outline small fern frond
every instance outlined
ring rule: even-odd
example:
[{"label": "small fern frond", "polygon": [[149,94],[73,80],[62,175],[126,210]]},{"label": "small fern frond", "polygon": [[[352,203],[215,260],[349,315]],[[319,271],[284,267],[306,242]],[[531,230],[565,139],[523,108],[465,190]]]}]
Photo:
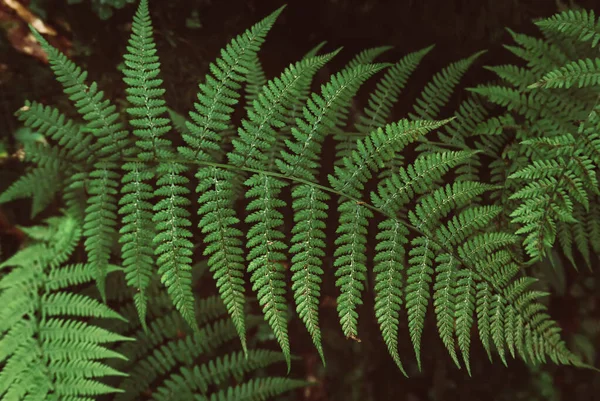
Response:
[{"label": "small fern frond", "polygon": [[[124,376],[124,374],[108,366],[103,360],[113,358],[125,358],[120,354],[102,345],[130,339],[85,322],[91,317],[108,318],[123,318],[95,299],[63,291],[51,284],[52,276],[62,273],[63,266],[54,266],[50,261],[58,262],[66,259],[60,253],[63,249],[55,249],[63,242],[78,242],[81,231],[76,221],[68,216],[54,221],[58,224],[56,236],[43,242],[29,245],[0,266],[6,273],[0,279],[0,300],[3,306],[0,327],[0,363],[4,364],[0,376],[0,399],[5,400],[22,400],[71,399],[119,392],[119,390],[98,380],[110,376]],[[72,251],[73,247],[67,249],[67,258]],[[94,278],[89,274],[86,281]]]}]

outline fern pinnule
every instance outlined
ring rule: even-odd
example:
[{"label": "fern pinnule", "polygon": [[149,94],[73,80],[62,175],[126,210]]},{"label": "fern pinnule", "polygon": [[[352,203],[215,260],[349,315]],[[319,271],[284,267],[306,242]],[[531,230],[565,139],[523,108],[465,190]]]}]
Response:
[{"label": "fern pinnule", "polygon": [[244,352],[247,348],[246,344],[244,280],[243,276],[244,268],[244,261],[242,243],[242,232],[236,226],[239,222],[231,201],[235,197],[233,184],[236,177],[232,171],[214,167],[207,167],[199,169],[197,176],[199,183],[196,191],[201,194],[198,199],[200,220],[199,225],[204,236],[205,249],[204,255],[209,256],[208,265],[221,295],[222,299],[237,330]]},{"label": "fern pinnule", "polygon": [[161,277],[161,281],[165,286],[175,305],[192,328],[196,326],[194,308],[194,298],[192,290],[191,258],[193,245],[189,238],[193,236],[189,229],[191,225],[188,207],[191,203],[185,196],[190,192],[186,186],[190,180],[182,174],[187,169],[180,163],[171,162],[164,165],[165,169],[156,182],[157,188],[154,193],[161,198],[153,207],[154,212],[153,221],[156,225],[157,234],[154,238],[155,253],[158,257],[156,262],[159,267],[158,273]]},{"label": "fern pinnule", "polygon": [[288,183],[265,174],[253,174],[245,183],[249,188],[244,196],[250,201],[246,209],[249,213],[245,222],[251,225],[247,233],[248,261],[248,271],[251,275],[250,279],[253,285],[252,289],[257,292],[257,296],[259,303],[262,307],[265,319],[270,324],[286,358],[289,372],[291,360],[291,356],[288,335],[288,322],[287,303],[285,299],[286,288],[284,278],[286,255],[287,245],[284,241],[285,235],[279,230],[283,223],[283,215],[278,209],[285,207],[285,202],[281,199],[280,192]]},{"label": "fern pinnule", "polygon": [[471,375],[470,363],[469,360],[471,336],[471,330],[474,322],[473,313],[475,309],[475,295],[476,287],[475,274],[472,270],[458,270],[456,278],[455,295],[456,308],[455,306],[456,326],[455,330],[457,338],[458,346],[461,352],[462,358],[467,369],[469,375]]},{"label": "fern pinnule", "polygon": [[268,82],[261,62],[257,54],[254,55],[249,62],[249,67],[245,75],[245,108],[248,110],[252,105],[253,101],[257,99],[262,87]]},{"label": "fern pinnule", "polygon": [[455,340],[454,336],[455,326],[455,312],[454,307],[457,303],[455,297],[455,285],[458,271],[459,263],[454,256],[450,254],[442,253],[435,258],[435,282],[433,286],[433,302],[439,335],[443,343],[456,366],[460,368],[460,365],[455,347]]},{"label": "fern pinnule", "polygon": [[380,330],[389,352],[396,364],[405,376],[407,375],[401,362],[398,347],[399,312],[403,302],[402,275],[405,253],[405,245],[408,241],[408,230],[403,222],[388,217],[377,226],[378,232],[376,236],[377,244],[375,248],[374,267],[373,271],[376,275],[374,287],[375,293],[375,315],[380,326]]}]

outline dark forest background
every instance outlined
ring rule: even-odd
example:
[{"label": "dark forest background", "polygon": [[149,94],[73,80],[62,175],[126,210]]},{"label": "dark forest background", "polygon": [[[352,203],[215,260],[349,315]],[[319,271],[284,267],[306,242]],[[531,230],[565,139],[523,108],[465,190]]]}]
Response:
[{"label": "dark forest background", "polygon": [[[316,79],[320,83],[364,48],[386,45],[394,46],[380,60],[395,61],[405,54],[433,44],[435,48],[423,61],[409,83],[395,112],[397,118],[403,117],[431,76],[452,62],[484,49],[489,50],[470,71],[462,82],[454,104],[462,97],[463,89],[494,78],[483,66],[512,63],[516,60],[502,45],[511,43],[506,26],[515,31],[535,35],[537,31],[531,19],[549,16],[570,6],[600,11],[600,0],[579,0],[575,3],[545,0],[288,0],[286,9],[269,35],[260,55],[267,77],[273,77],[321,41],[327,41],[326,51],[342,46],[344,50]],[[355,401],[404,400],[408,401],[431,400],[550,400],[555,401],[600,400],[600,376],[593,372],[549,365],[533,369],[513,360],[507,369],[497,359],[491,365],[480,344],[474,340],[471,355],[473,376],[455,368],[431,324],[425,330],[422,373],[415,369],[411,341],[401,341],[401,350],[411,377],[404,379],[389,357],[374,323],[366,321],[361,344],[344,340],[335,318],[335,308],[324,309],[322,320],[328,365],[324,370],[301,323],[292,327],[292,348],[300,358],[291,372],[317,382],[316,386],[285,398],[289,400],[340,400]],[[229,40],[284,3],[280,0],[151,0],[151,10],[169,106],[183,115],[188,111],[209,64]],[[75,5],[66,0],[19,0],[20,4],[58,31],[54,41],[77,63],[89,71],[90,75],[113,100],[124,101],[124,87],[119,69],[135,7],[126,0],[114,0],[121,8],[106,7],[107,0],[79,0]],[[20,127],[13,114],[27,98],[58,105],[62,110],[72,110],[41,55],[28,54],[26,25],[5,0],[0,0],[0,141],[3,154],[11,154],[18,147],[14,135]],[[576,272],[566,268],[559,290],[550,299],[551,313],[560,322],[571,345],[582,348],[598,364],[596,349],[600,344],[600,298],[598,270]],[[25,205],[9,210],[0,208],[0,231],[6,252],[19,246],[20,237],[13,227],[17,224],[30,224],[29,212]],[[12,160],[2,160],[1,191],[22,171],[22,165]],[[596,317],[597,331],[585,329],[590,315]],[[358,97],[356,107],[362,110],[364,97]]]}]

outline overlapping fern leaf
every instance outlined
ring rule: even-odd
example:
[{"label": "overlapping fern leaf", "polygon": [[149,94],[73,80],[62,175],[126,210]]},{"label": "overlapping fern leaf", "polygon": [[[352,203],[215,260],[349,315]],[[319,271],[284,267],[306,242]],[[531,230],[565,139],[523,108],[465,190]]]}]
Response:
[{"label": "overlapping fern leaf", "polygon": [[[303,381],[291,378],[279,377],[255,378],[255,371],[283,362],[285,358],[283,354],[263,348],[255,348],[245,351],[229,350],[229,343],[238,336],[237,329],[220,297],[216,296],[196,299],[195,306],[197,330],[190,330],[190,326],[174,308],[168,298],[154,292],[148,303],[147,328],[143,328],[136,316],[136,308],[132,302],[123,303],[119,310],[128,321],[115,321],[109,329],[134,337],[137,341],[132,344],[124,344],[115,350],[128,358],[114,361],[113,368],[129,372],[128,377],[122,378],[118,386],[123,391],[113,397],[113,401],[192,399],[196,397],[211,399],[222,397],[229,392],[240,392],[240,396],[258,400],[262,396],[272,397],[305,385]],[[249,330],[263,324],[260,317],[251,315],[247,317]],[[265,385],[255,387],[256,382]]]},{"label": "overlapping fern leaf", "polygon": [[96,396],[121,391],[101,381],[106,377],[126,375],[108,365],[107,360],[125,357],[109,348],[110,343],[132,340],[89,323],[91,318],[110,319],[123,319],[120,315],[95,299],[68,291],[68,287],[93,280],[93,265],[65,265],[81,237],[80,223],[70,217],[50,218],[48,226],[31,228],[24,231],[35,241],[0,265],[0,300],[3,306],[0,312],[0,400],[41,400],[91,399]]},{"label": "overlapping fern leaf", "polygon": [[[590,58],[571,60],[563,49],[592,41],[592,48],[597,45],[598,22],[592,12],[580,11],[568,11],[536,23],[551,40],[545,41],[512,33],[519,46],[507,47],[515,54],[528,61],[528,69],[508,65],[489,68],[500,76],[508,85],[483,86],[473,90],[526,119],[517,132],[520,143],[513,158],[524,158],[528,162],[507,177],[511,181],[516,182],[516,188],[509,198],[516,202],[510,216],[513,223],[520,227],[516,233],[524,235],[524,244],[527,254],[535,261],[545,256],[558,239],[568,258],[572,260],[572,246],[578,249],[589,265],[589,245],[585,239],[586,235],[577,235],[567,226],[581,225],[589,211],[590,201],[599,191],[597,177],[598,159],[595,155],[597,151],[598,119],[598,98],[600,94],[598,83],[598,61]],[[575,217],[575,210],[582,220]]]}]

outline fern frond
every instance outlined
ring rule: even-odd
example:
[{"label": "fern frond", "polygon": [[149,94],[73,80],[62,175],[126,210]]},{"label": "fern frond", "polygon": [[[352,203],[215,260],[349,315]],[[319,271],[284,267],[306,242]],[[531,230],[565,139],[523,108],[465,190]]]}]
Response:
[{"label": "fern frond", "polygon": [[[3,303],[2,320],[0,327],[0,362],[4,364],[0,376],[0,398],[4,400],[35,400],[80,398],[119,392],[119,390],[98,380],[110,376],[123,376],[124,374],[106,365],[104,359],[125,357],[102,345],[131,340],[81,320],[93,317],[112,318],[122,318],[118,314],[94,299],[63,291],[57,291],[50,283],[52,275],[61,271],[62,266],[53,267],[50,262],[66,259],[54,248],[62,242],[71,242],[74,235],[76,243],[81,233],[76,221],[68,217],[58,220],[57,235],[51,239],[27,247],[2,264],[1,269],[12,268],[0,280],[0,299]],[[74,248],[67,248],[68,257]]]},{"label": "fern frond", "polygon": [[153,395],[155,400],[160,401],[166,401],[171,400],[175,397],[179,397],[186,396],[192,398],[194,393],[198,392],[205,395],[209,392],[209,386],[217,386],[227,382],[232,377],[241,378],[246,374],[258,369],[262,369],[283,360],[282,354],[276,352],[258,349],[260,350],[250,350],[246,356],[244,353],[234,353],[213,359],[208,363],[201,365],[197,365],[192,368],[182,367],[178,372],[171,375],[164,383]]},{"label": "fern frond", "polygon": [[11,184],[0,196],[0,203],[4,203],[19,199],[33,197],[32,214],[32,218],[36,215],[50,204],[59,189],[62,182],[62,172],[60,164],[52,164],[45,167],[37,167],[21,176],[18,180]]},{"label": "fern frond", "polygon": [[256,378],[232,388],[221,390],[210,397],[202,396],[198,397],[198,401],[232,401],[241,399],[251,401],[259,401],[305,386],[306,382],[298,380],[280,377],[268,377],[264,378]]},{"label": "fern frond", "polygon": [[94,149],[94,135],[85,135],[82,129],[72,120],[67,118],[56,109],[49,106],[45,106],[39,103],[26,101],[24,106],[17,111],[16,115],[21,122],[26,126],[31,128],[57,142],[60,147],[67,150],[67,157],[75,161],[82,161],[86,160],[88,163],[95,158]]}]

